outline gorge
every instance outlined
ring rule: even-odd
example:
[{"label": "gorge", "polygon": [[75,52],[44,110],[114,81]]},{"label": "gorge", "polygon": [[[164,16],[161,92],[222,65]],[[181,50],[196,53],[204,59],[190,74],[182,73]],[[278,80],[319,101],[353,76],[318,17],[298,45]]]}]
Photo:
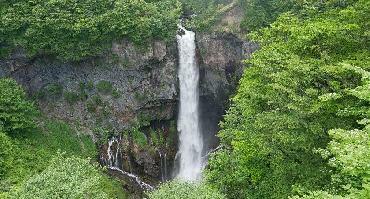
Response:
[{"label": "gorge", "polygon": [[0,0],[0,199],[84,198],[109,199],[235,199],[326,199],[331,198],[370,199],[370,45],[369,40],[370,0],[291,0],[60,0]]},{"label": "gorge", "polygon": [[[100,164],[109,168],[111,175],[130,183],[127,188],[139,195],[143,190],[147,190],[161,182],[177,177],[191,181],[199,179],[203,163],[203,155],[217,146],[218,141],[215,135],[218,130],[218,124],[227,108],[229,96],[234,92],[238,80],[242,74],[244,67],[241,61],[247,58],[257,47],[254,43],[241,39],[238,35],[228,31],[217,31],[205,33],[181,30],[177,39],[169,42],[158,40],[151,41],[144,50],[125,39],[114,41],[110,50],[102,55],[77,61],[62,61],[51,56],[43,55],[29,58],[24,50],[18,47],[9,58],[0,60],[0,77],[11,77],[17,80],[37,103],[41,110],[47,117],[54,118],[70,123],[83,134],[91,136],[98,146]],[[237,19],[239,11],[236,7],[227,14]],[[190,92],[183,89],[190,89]]]}]

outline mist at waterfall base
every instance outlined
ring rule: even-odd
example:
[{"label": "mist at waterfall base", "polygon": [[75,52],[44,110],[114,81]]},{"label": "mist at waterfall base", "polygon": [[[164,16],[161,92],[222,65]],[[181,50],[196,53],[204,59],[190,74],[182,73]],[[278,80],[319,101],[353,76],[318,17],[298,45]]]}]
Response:
[{"label": "mist at waterfall base", "polygon": [[200,179],[203,165],[202,157],[203,145],[202,134],[201,136],[199,121],[199,69],[196,62],[196,54],[195,33],[191,31],[187,31],[184,27],[180,27],[183,34],[177,36],[179,55],[179,70],[178,74],[180,85],[180,108],[178,118],[179,146],[178,154],[179,164],[178,173],[176,177],[182,180],[189,181],[195,181]]}]

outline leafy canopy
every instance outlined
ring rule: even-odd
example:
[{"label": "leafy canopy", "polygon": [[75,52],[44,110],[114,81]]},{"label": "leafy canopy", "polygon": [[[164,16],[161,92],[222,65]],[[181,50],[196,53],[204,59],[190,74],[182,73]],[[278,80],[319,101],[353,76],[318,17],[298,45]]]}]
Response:
[{"label": "leafy canopy", "polygon": [[97,168],[90,163],[90,160],[78,158],[73,156],[69,157],[65,157],[60,154],[53,159],[48,167],[41,173],[33,176],[23,184],[17,192],[13,194],[11,198],[17,198],[21,199],[32,198],[49,198],[51,195],[55,198],[108,198],[108,196],[101,187],[101,174]]},{"label": "leafy canopy", "polygon": [[161,185],[158,189],[152,192],[148,193],[149,199],[164,199],[162,198],[171,199],[181,199],[185,198],[190,199],[223,199],[226,197],[225,196],[221,194],[216,190],[211,188],[203,183],[199,184],[177,181],[175,180]]},{"label": "leafy canopy", "polygon": [[176,26],[180,13],[180,3],[176,0],[151,1],[137,0],[37,0],[33,1],[17,0],[1,3],[0,9],[0,46],[4,47],[9,50],[16,46],[25,47],[30,55],[43,54],[53,54],[64,60],[79,60],[86,57],[98,55],[107,49],[111,44],[113,40],[126,38],[137,44],[144,44],[150,39],[168,39],[173,37],[176,31]]},{"label": "leafy canopy", "polygon": [[324,189],[337,186],[331,180],[331,167],[314,149],[325,148],[332,138],[328,134],[329,129],[357,129],[362,127],[357,121],[369,117],[369,86],[366,77],[369,71],[370,58],[368,34],[369,20],[369,1],[368,0],[350,1],[344,6],[337,1],[338,5],[330,0],[331,4],[325,4],[322,11],[302,17],[289,13],[283,14],[271,26],[249,35],[262,46],[247,63],[251,66],[245,72],[236,95],[233,99],[233,104],[221,125],[222,129],[219,134],[223,149],[211,157],[206,175],[207,181],[231,198],[286,198],[290,195],[310,190]]},{"label": "leafy canopy", "polygon": [[13,158],[12,150],[13,146],[11,141],[9,137],[4,133],[2,131],[0,127],[0,179],[3,179],[9,168],[11,167]]},{"label": "leafy canopy", "polygon": [[2,78],[0,81],[0,126],[2,126],[4,132],[11,134],[27,131],[35,127],[35,123],[34,119],[38,112],[33,103],[27,100],[25,91],[19,86],[15,80],[7,78]]}]

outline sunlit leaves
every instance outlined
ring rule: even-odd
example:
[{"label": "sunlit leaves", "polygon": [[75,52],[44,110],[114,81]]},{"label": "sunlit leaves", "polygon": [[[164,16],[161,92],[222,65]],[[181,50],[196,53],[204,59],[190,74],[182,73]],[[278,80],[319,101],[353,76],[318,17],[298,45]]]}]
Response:
[{"label": "sunlit leaves", "polygon": [[46,54],[56,55],[60,58],[66,60],[79,60],[91,56],[98,55],[108,49],[113,40],[128,39],[137,44],[145,44],[151,39],[168,39],[174,36],[176,30],[176,26],[180,13],[180,3],[176,0],[170,0],[148,3],[143,0],[57,0],[38,1],[20,1],[8,4],[1,9],[0,32],[3,35],[0,40],[0,45],[8,46],[20,46],[26,48],[29,55]]}]

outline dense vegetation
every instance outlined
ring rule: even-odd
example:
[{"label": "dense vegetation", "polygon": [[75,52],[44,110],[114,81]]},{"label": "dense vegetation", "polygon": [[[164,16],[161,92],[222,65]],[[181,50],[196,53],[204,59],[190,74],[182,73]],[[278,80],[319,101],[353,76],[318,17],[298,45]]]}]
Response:
[{"label": "dense vegetation", "polygon": [[[325,194],[349,195],[353,198],[367,198],[369,190],[368,179],[369,169],[368,165],[369,161],[367,153],[369,149],[368,135],[369,129],[367,125],[370,112],[370,83],[369,74],[370,57],[368,36],[369,26],[369,1],[361,0],[357,1],[348,1],[346,5],[333,1],[323,3],[320,8],[301,11],[311,14],[303,17],[292,13],[281,14],[271,26],[249,35],[261,45],[261,49],[253,54],[253,58],[246,63],[251,67],[246,70],[237,93],[233,100],[233,104],[226,116],[219,134],[224,148],[211,158],[206,175],[208,181],[231,198],[286,198],[295,194],[300,195],[309,192],[313,198],[321,194],[321,198],[326,198]],[[312,4],[310,8],[315,8],[316,4]],[[316,190],[324,190],[321,192],[311,192]]]},{"label": "dense vegetation", "polygon": [[[91,164],[90,158],[95,158],[97,154],[96,148],[89,135],[78,133],[72,127],[65,123],[59,121],[47,119],[38,113],[37,109],[33,103],[28,100],[24,91],[14,80],[4,78],[0,80],[0,191],[0,198],[48,198],[47,196],[53,195],[62,198],[82,198],[80,196],[98,198],[111,198],[115,197],[122,198],[126,198],[126,194],[123,191],[120,184],[104,174],[103,170]],[[63,155],[59,153],[63,151]]]},{"label": "dense vegetation", "polygon": [[64,60],[78,60],[86,57],[100,54],[110,46],[113,40],[127,39],[137,44],[144,45],[149,39],[168,39],[173,38],[176,31],[176,27],[180,13],[180,3],[176,0],[149,1],[139,0],[38,0],[34,1],[20,0],[14,0],[12,1],[0,1],[0,45],[2,54],[6,54],[10,50],[17,46],[20,46],[26,49],[29,55],[46,54],[50,54],[55,55]]},{"label": "dense vegetation", "polygon": [[183,198],[190,199],[224,199],[225,197],[224,195],[220,193],[216,190],[203,183],[197,184],[186,182],[177,181],[173,181],[161,185],[158,189],[154,191],[149,193],[149,199],[185,199]]},{"label": "dense vegetation", "polygon": [[[254,53],[251,59],[245,61],[246,69],[218,134],[221,140],[221,149],[211,155],[208,166],[204,173],[204,182],[197,184],[175,181],[166,183],[147,195],[152,199],[211,198],[243,198],[256,199],[263,198],[322,199],[333,198],[370,199],[370,29],[370,1],[363,0],[178,0],[13,0],[0,2],[0,54],[4,55],[19,47],[24,48],[30,56],[45,54],[64,60],[79,60],[104,53],[114,40],[127,39],[138,45],[144,45],[152,39],[173,39],[181,12],[193,15],[186,25],[198,31],[208,31],[227,10],[236,5],[242,8],[243,18],[239,28],[245,32],[251,32],[246,36],[260,45],[260,49]],[[126,198],[121,183],[109,178],[94,161],[97,154],[96,147],[89,135],[82,134],[76,127],[60,121],[44,118],[20,86],[13,79],[1,78],[0,83],[0,198],[47,198],[52,195],[57,198]],[[128,134],[140,148],[151,148],[163,145],[166,141],[156,132],[150,132],[149,140],[136,126]],[[60,85],[48,85],[44,90],[52,96],[63,96],[70,104],[85,99],[84,90],[95,86],[91,83],[82,88],[80,93],[64,92]],[[96,86],[97,91],[103,95],[120,96],[109,81],[101,81]],[[98,95],[87,101],[87,109],[94,114],[103,103]],[[34,97],[45,98],[45,92]]]}]

